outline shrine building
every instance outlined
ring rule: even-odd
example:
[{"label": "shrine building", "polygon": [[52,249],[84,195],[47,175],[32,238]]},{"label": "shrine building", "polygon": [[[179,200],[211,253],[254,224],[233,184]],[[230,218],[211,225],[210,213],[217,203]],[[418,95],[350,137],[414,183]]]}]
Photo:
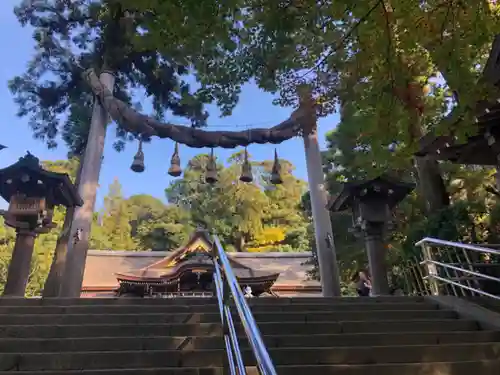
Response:
[{"label": "shrine building", "polygon": [[[139,251],[89,250],[84,275],[81,296],[88,298],[119,296],[153,297],[158,296],[172,297],[177,296],[211,296],[213,292],[212,282],[214,267],[212,257],[212,243],[207,232],[200,230],[195,232],[186,244],[173,251]],[[249,286],[254,296],[321,296],[320,282],[310,279],[308,272],[312,267],[309,261],[311,257],[311,252],[279,252],[251,253],[229,252],[228,256],[233,270],[242,288]]]}]

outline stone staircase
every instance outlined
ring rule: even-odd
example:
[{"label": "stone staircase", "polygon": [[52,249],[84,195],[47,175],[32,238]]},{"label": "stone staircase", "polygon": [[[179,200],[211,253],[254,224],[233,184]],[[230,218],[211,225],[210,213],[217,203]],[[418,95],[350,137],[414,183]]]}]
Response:
[{"label": "stone staircase", "polygon": [[[214,300],[205,298],[153,299],[62,299],[46,300],[0,299],[0,374],[105,375],[223,375],[225,355],[217,306]],[[443,310],[423,299],[408,297],[387,297],[383,298],[349,298],[335,299],[313,298],[278,299],[270,298],[251,299],[250,304],[279,375],[481,375],[498,375],[500,370],[500,332],[480,330],[479,323],[459,318],[455,312]],[[248,374],[259,374],[246,340],[243,344]]]}]

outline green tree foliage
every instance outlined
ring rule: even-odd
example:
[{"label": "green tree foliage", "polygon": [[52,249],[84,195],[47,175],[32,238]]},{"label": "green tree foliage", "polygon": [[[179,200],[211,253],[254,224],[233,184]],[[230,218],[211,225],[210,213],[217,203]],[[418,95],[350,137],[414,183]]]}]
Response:
[{"label": "green tree foliage", "polygon": [[209,103],[215,102],[220,109],[223,115],[229,115],[236,104],[241,93],[242,77],[249,80],[248,72],[256,65],[249,59],[243,58],[239,50],[250,37],[253,30],[245,30],[243,22],[245,21],[247,6],[246,1],[236,0],[228,1],[208,0],[200,2],[194,1],[183,2],[154,0],[150,0],[146,2],[138,2],[134,0],[122,0],[123,7],[134,10],[134,14],[146,14],[146,17],[135,18],[142,32],[134,37],[134,48],[159,51],[161,54],[192,68],[191,72],[196,78],[200,86],[197,94]]},{"label": "green tree foliage", "polygon": [[14,230],[10,228],[5,226],[3,217],[0,217],[0,292],[2,292],[7,279],[7,274],[9,262],[14,244],[16,236]]},{"label": "green tree foliage", "polygon": [[246,250],[259,251],[271,250],[278,251],[305,250],[308,246],[308,238],[300,235],[303,228],[307,226],[307,220],[302,213],[299,205],[301,196],[305,190],[305,184],[292,175],[293,165],[287,161],[282,160],[284,184],[276,186],[271,185],[269,179],[271,161],[253,162],[254,183],[243,183],[239,181],[243,159],[242,152],[231,155],[226,165],[218,164],[218,181],[215,185],[205,184],[204,177],[208,155],[199,155],[190,160],[182,178],[172,183],[166,191],[168,201],[190,211],[194,225],[200,225],[219,235],[228,246],[242,252]]},{"label": "green tree foliage", "polygon": [[131,233],[137,242],[137,246],[139,250],[157,250],[164,251],[168,249],[175,249],[185,242],[192,230],[191,216],[189,212],[174,205],[166,205],[160,200],[148,195],[141,194],[132,196],[126,200],[127,207],[130,213],[130,217]]},{"label": "green tree foliage", "polygon": [[[195,9],[188,5],[170,4],[157,0],[143,2],[142,9],[155,13],[156,17],[143,19],[141,25],[145,31],[137,40],[167,52],[171,42],[165,38],[165,25],[173,13],[188,16],[203,13],[208,23],[192,29],[205,33],[212,43],[218,43],[218,62],[222,61],[234,85],[254,79],[266,90],[280,92],[279,103],[289,105],[297,102],[295,89],[298,84],[309,83],[321,102],[323,114],[333,111],[339,102],[352,103],[354,109],[371,112],[374,116],[365,118],[368,122],[365,127],[382,137],[391,137],[400,132],[407,141],[411,138],[413,125],[407,110],[416,104],[414,95],[406,97],[414,103],[408,103],[401,94],[415,89],[422,91],[422,85],[431,84],[423,90],[424,95],[431,94],[425,110],[429,127],[437,124],[431,119],[437,115],[439,120],[445,111],[440,102],[433,103],[433,97],[445,96],[459,100],[460,111],[466,110],[488,90],[478,79],[494,35],[500,32],[500,5],[495,1],[474,0],[458,4],[436,1],[380,0],[368,1],[361,4],[344,1],[331,1],[297,0],[285,2],[261,2],[238,0],[223,3],[213,0]],[[198,73],[208,82],[220,81],[222,76],[199,69]],[[445,85],[430,82],[437,74],[443,77]],[[214,59],[214,55],[208,54],[202,64]]]},{"label": "green tree foliage", "polygon": [[100,227],[98,231],[99,237],[92,237],[91,246],[98,249],[109,249],[132,250],[136,249],[136,243],[132,237],[131,216],[129,208],[126,201],[123,196],[121,184],[116,178],[109,188],[109,192],[104,201],[104,212],[98,223]]},{"label": "green tree foliage", "polygon": [[140,249],[149,250],[159,250],[163,251],[167,249],[173,250],[177,248],[187,241],[188,237],[193,231],[193,226],[190,219],[191,219],[189,212],[174,205],[166,205],[162,211],[141,221],[137,229],[137,233],[136,237],[139,242]]},{"label": "green tree foliage", "polygon": [[163,202],[159,199],[145,194],[140,194],[138,195],[133,195],[127,199],[127,205],[129,209],[131,220],[130,219],[131,227],[131,231],[134,237],[137,233],[138,228],[144,220],[146,221],[159,216],[164,212],[165,206]]},{"label": "green tree foliage", "polygon": [[[202,91],[193,91],[185,78],[189,72],[191,63],[203,52],[198,52],[193,60],[190,52],[203,45],[196,40],[202,35],[194,34],[192,24],[184,24],[184,18],[178,18],[177,13],[170,13],[171,20],[161,25],[173,27],[161,38],[169,41],[170,49],[164,53],[143,43],[139,46],[134,42],[143,32],[141,26],[147,19],[154,20],[157,15],[146,9],[142,10],[135,6],[135,2],[127,5],[125,1],[106,0],[98,1],[77,0],[73,1],[59,0],[24,0],[14,10],[21,25],[32,27],[35,44],[34,54],[25,73],[12,79],[9,85],[19,109],[19,116],[28,118],[35,137],[46,142],[49,147],[56,147],[59,134],[73,154],[81,155],[86,143],[92,108],[93,98],[81,75],[85,69],[110,70],[116,74],[115,95],[128,102],[133,101],[129,89],[141,89],[140,96],[150,98],[157,116],[163,116],[167,110],[177,116],[187,117],[195,127],[204,126],[208,115],[203,109],[203,103],[214,100]],[[130,135],[118,128],[115,147],[120,150]],[[204,13],[192,14],[192,23],[201,24],[206,17]],[[205,54],[218,46],[205,44]],[[218,95],[219,102],[223,102],[222,95]]]},{"label": "green tree foliage", "polygon": [[42,167],[53,172],[62,173],[67,173],[74,184],[79,168],[79,160],[76,156],[66,160],[46,161],[42,161]]},{"label": "green tree foliage", "polygon": [[[230,72],[233,88],[253,79],[264,90],[280,94],[275,103],[287,106],[297,104],[297,86],[305,84],[309,85],[318,104],[318,113],[321,117],[341,108],[342,123],[351,129],[351,142],[361,147],[369,147],[364,156],[372,158],[375,169],[384,169],[388,163],[387,146],[396,141],[398,145],[398,153],[405,156],[406,164],[410,162],[422,135],[431,130],[439,133],[452,131],[459,138],[476,130],[472,117],[476,102],[496,90],[490,83],[479,79],[494,36],[500,32],[500,5],[493,1],[475,0],[461,3],[434,1],[382,0],[367,1],[362,4],[344,1],[325,1],[302,0],[283,2],[233,1],[222,4],[221,12],[211,13],[209,17],[221,17],[220,23],[237,25],[216,36],[222,41],[219,53],[224,56],[224,68]],[[449,204],[449,199],[439,166],[435,162],[416,157],[414,161],[416,170],[414,176],[428,212],[433,212]],[[169,17],[162,1],[152,1],[143,5],[158,15],[154,22],[146,19],[143,26],[146,31],[139,39],[154,44],[162,51],[169,48],[162,40],[160,23]],[[225,81],[219,75],[201,70],[196,73],[204,83]],[[190,7],[181,7],[184,12],[190,11]],[[238,42],[226,44],[229,39]]]}]

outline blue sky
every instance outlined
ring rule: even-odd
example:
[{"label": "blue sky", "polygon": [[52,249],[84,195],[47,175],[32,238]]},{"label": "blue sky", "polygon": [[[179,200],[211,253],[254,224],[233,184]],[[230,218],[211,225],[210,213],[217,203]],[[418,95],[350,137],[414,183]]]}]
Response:
[{"label": "blue sky", "polygon": [[[3,48],[3,56],[0,60],[0,115],[1,136],[0,143],[9,147],[0,152],[0,167],[4,167],[14,162],[28,150],[42,160],[50,160],[65,159],[67,149],[61,144],[56,150],[48,150],[43,142],[33,139],[27,120],[16,116],[17,109],[7,85],[9,79],[24,72],[27,63],[32,56],[33,46],[30,29],[21,27],[13,14],[13,8],[20,0],[1,0],[0,5],[0,44]],[[119,153],[113,150],[114,124],[108,128],[106,141],[104,162],[101,172],[97,204],[100,206],[109,186],[117,176],[123,186],[124,195],[129,196],[135,194],[149,194],[164,200],[164,190],[172,179],[167,173],[174,144],[169,140],[155,139],[144,147],[146,170],[140,174],[130,171],[130,165],[136,150],[137,144],[128,144],[125,150]],[[218,130],[243,130],[246,126],[261,127],[268,127],[279,123],[289,117],[293,108],[281,108],[272,105],[272,95],[260,91],[255,85],[249,85],[244,88],[238,105],[230,117],[220,118],[216,107],[207,107],[210,114],[207,129]],[[295,138],[277,146],[280,157],[291,161],[296,167],[296,176],[307,180],[302,138]],[[255,161],[273,158],[274,145],[252,145],[248,149]],[[337,114],[320,120],[319,133],[321,145],[324,148],[324,134],[335,127],[338,121]],[[193,155],[208,151],[203,149],[190,149],[182,145],[180,149],[181,161],[184,165]],[[216,155],[223,160],[238,149],[230,150],[216,149]]]}]

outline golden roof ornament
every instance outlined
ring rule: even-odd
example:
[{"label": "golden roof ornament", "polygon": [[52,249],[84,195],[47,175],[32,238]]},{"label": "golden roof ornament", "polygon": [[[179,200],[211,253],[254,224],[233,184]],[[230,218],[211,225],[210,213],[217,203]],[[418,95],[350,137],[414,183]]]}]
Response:
[{"label": "golden roof ornament", "polygon": [[252,167],[248,160],[248,154],[247,149],[245,146],[244,154],[244,158],[242,166],[242,172],[240,177],[240,181],[248,183],[253,181]]},{"label": "golden roof ornament", "polygon": [[274,158],[274,162],[272,168],[271,179],[271,183],[275,185],[280,184],[284,183],[283,182],[281,175],[281,169],[282,169],[278,156],[277,151],[275,148]]},{"label": "golden roof ornament", "polygon": [[218,181],[217,170],[216,162],[215,160],[213,148],[212,147],[211,152],[211,153],[208,160],[206,168],[205,181],[208,183],[212,184],[217,182]]},{"label": "golden roof ornament", "polygon": [[176,141],[174,152],[172,156],[171,161],[170,167],[168,171],[169,176],[177,177],[181,175],[182,174],[182,170],[180,164],[180,158],[178,148],[178,144]]},{"label": "golden roof ornament", "polygon": [[145,170],[144,159],[144,154],[142,148],[142,139],[139,139],[139,143],[138,150],[134,157],[133,162],[131,166],[131,170],[135,172],[140,173],[144,171]]}]

